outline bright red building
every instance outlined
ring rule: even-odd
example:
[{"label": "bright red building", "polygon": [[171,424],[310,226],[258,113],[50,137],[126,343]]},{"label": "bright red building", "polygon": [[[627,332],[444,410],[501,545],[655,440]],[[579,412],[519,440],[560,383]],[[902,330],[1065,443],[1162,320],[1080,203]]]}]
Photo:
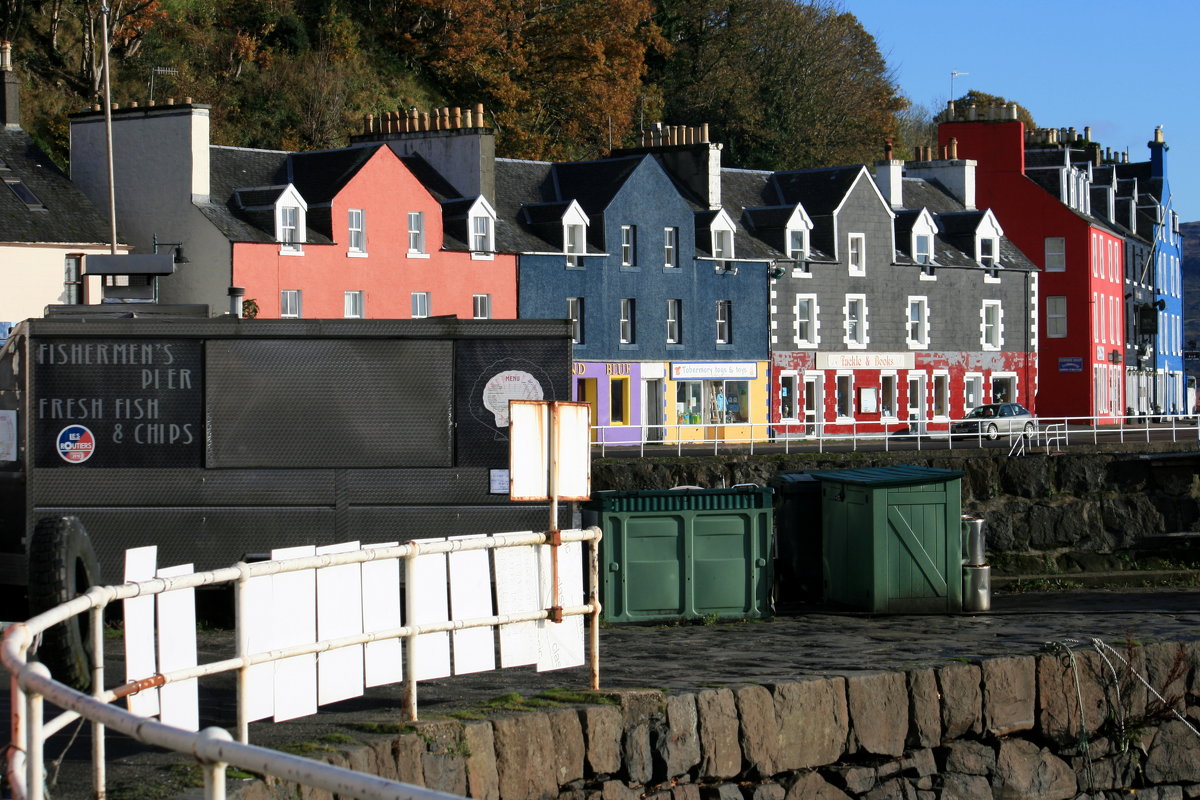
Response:
[{"label": "bright red building", "polygon": [[1124,353],[1123,240],[1120,234],[1090,213],[1088,164],[1073,163],[1063,150],[1027,152],[1024,124],[1015,118],[1015,107],[1004,107],[990,119],[955,119],[939,125],[939,145],[956,157],[977,160],[977,204],[993,210],[1011,240],[1041,269],[1038,293],[1039,388],[1036,398],[1040,417],[1095,416],[1102,422],[1116,422],[1123,414]]}]

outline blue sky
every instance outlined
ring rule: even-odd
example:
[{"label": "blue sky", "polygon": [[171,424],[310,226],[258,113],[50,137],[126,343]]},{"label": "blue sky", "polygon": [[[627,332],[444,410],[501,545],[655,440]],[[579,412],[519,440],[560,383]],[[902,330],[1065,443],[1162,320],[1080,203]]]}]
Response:
[{"label": "blue sky", "polygon": [[1153,3],[1109,0],[1041,2],[1021,0],[842,0],[842,4],[875,38],[905,97],[939,111],[950,97],[950,72],[970,73],[954,79],[955,97],[973,89],[1001,96],[1027,107],[1039,127],[1093,127],[1093,138],[1103,146],[1129,152],[1131,161],[1146,161],[1155,126],[1162,125],[1168,147],[1168,171],[1176,208],[1183,222],[1200,220],[1200,39],[1200,0],[1159,0]]}]

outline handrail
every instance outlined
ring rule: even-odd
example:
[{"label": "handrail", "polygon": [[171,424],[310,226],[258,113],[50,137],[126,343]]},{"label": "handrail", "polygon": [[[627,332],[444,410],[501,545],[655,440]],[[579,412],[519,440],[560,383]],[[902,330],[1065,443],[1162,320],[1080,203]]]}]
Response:
[{"label": "handrail", "polygon": [[[104,797],[103,736],[110,728],[144,743],[194,756],[204,766],[206,799],[224,800],[224,773],[227,765],[325,790],[343,797],[415,800],[449,800],[453,795],[404,784],[249,744],[242,678],[250,666],[291,657],[403,637],[411,643],[420,634],[587,615],[591,617],[590,638],[592,689],[598,688],[598,543],[602,532],[594,527],[587,530],[569,530],[553,533],[514,533],[431,542],[416,541],[394,546],[232,566],[205,572],[118,585],[93,587],[82,595],[27,620],[7,626],[0,646],[0,662],[14,677],[12,692],[13,738],[8,750],[8,778],[15,800],[42,800],[44,793],[43,744],[48,737],[82,716],[94,725],[93,776],[97,797]],[[79,614],[92,613],[95,650],[93,654],[94,685],[100,688],[103,680],[102,613],[108,603],[228,582],[243,588],[251,578],[381,560],[412,559],[422,555],[529,545],[554,544],[589,541],[588,603],[518,613],[408,625],[254,653],[241,651],[235,657],[163,673],[96,692],[91,697],[54,680],[43,664],[27,662],[27,653],[38,634]],[[110,704],[141,689],[238,670],[238,741],[220,727],[194,733],[125,710]],[[415,677],[411,669],[406,676],[411,713],[415,719]],[[64,710],[48,723],[43,718],[44,698]]]},{"label": "handrail", "polygon": [[[861,445],[882,445],[884,450],[905,449],[923,450],[932,447],[984,447],[989,440],[983,432],[950,432],[953,426],[966,420],[959,418],[938,418],[920,421],[847,419],[819,422],[800,419],[754,422],[703,424],[667,424],[615,426],[592,425],[592,443],[597,455],[604,458],[610,449],[637,448],[641,457],[667,451],[681,456],[685,448],[704,449],[718,455],[722,450],[753,453],[764,445],[773,445],[784,452],[807,451],[823,452],[831,445],[845,445],[855,450]],[[1061,442],[1068,445],[1071,436],[1086,436],[1093,444],[1110,436],[1123,443],[1131,431],[1146,441],[1151,441],[1156,430],[1168,435],[1171,441],[1200,440],[1200,417],[1143,414],[1139,415],[1104,414],[1092,416],[1023,417],[1035,425],[1034,438],[1041,441],[1043,432],[1054,432],[1045,442],[1048,446]],[[1000,430],[1000,435],[1023,433]],[[1023,450],[1027,454],[1031,449],[1027,442]]]}]

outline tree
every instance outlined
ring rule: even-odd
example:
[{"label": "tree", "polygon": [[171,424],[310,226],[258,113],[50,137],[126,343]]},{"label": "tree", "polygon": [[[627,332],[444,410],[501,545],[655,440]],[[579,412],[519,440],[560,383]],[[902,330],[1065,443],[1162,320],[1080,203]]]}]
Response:
[{"label": "tree", "polygon": [[[975,105],[981,117],[986,114],[989,106],[993,105],[1000,106],[1015,102],[998,95],[994,95],[975,90],[971,90],[954,101],[957,115],[964,115],[971,104]],[[1017,103],[1017,118],[1024,123],[1027,130],[1036,128],[1034,120],[1028,109]]]},{"label": "tree", "polygon": [[822,0],[659,0],[659,22],[674,53],[658,65],[668,122],[682,124],[709,122],[718,139],[725,144],[730,162],[740,167],[785,169],[867,161],[879,156],[883,139],[896,133],[896,115],[905,106],[874,40],[855,17]]},{"label": "tree", "polygon": [[646,95],[642,85],[646,53],[663,45],[652,19],[651,0],[561,0],[553,3],[542,0],[415,0],[394,12],[406,16],[395,26],[408,32],[401,39],[403,52],[420,64],[440,85],[449,100],[468,106],[482,101],[495,119],[500,151],[513,157],[563,159],[593,156],[626,139],[640,100]]}]

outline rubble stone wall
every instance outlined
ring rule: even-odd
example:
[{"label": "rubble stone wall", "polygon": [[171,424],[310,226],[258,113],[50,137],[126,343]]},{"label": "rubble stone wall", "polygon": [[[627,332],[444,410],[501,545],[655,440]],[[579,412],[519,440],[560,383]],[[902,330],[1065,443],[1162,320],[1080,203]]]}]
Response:
[{"label": "rubble stone wall", "polygon": [[[507,715],[493,719],[421,721],[392,736],[364,736],[362,745],[329,750],[326,761],[477,800],[905,800],[1078,799],[1153,798],[1175,800],[1200,796],[1200,642],[1132,645],[1098,651],[1086,641],[1055,652],[975,661],[947,661],[942,667],[807,678],[770,685],[740,685],[669,695],[656,691],[625,691],[597,696],[598,703]],[[236,793],[243,800],[283,797],[325,798],[323,793],[255,782]]]}]

